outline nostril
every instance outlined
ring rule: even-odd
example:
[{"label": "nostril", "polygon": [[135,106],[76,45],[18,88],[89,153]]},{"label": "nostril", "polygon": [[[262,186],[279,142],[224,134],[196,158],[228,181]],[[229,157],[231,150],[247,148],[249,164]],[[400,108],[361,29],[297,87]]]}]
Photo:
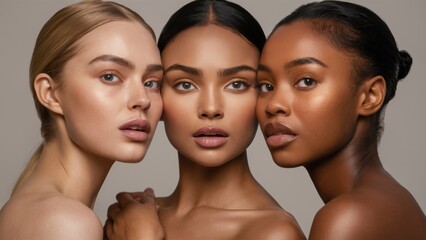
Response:
[{"label": "nostril", "polygon": [[203,113],[199,116],[202,118],[213,119],[222,118],[223,114],[221,113],[217,113],[217,112],[215,113]]}]

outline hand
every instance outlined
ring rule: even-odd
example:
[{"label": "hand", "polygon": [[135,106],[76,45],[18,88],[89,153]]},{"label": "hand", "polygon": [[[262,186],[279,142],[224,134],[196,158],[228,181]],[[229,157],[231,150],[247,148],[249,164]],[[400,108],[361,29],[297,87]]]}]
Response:
[{"label": "hand", "polygon": [[108,209],[107,217],[108,217],[104,227],[105,233],[109,240],[151,240],[164,239],[165,234],[159,220],[155,199],[154,193],[152,189],[148,188],[144,192],[130,193],[121,193],[117,194],[116,198],[118,202],[111,205]]}]

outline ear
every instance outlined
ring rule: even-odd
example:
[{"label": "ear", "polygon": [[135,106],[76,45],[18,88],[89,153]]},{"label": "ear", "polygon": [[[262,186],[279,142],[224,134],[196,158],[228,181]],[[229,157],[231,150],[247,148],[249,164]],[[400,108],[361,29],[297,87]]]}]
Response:
[{"label": "ear", "polygon": [[43,73],[37,75],[34,81],[34,86],[37,97],[39,102],[45,107],[51,111],[56,113],[62,115],[63,113],[60,103],[56,95],[55,94],[55,83],[53,79],[47,74]]},{"label": "ear", "polygon": [[358,108],[359,114],[363,116],[367,116],[372,115],[379,111],[383,104],[386,92],[386,82],[382,76],[376,76],[372,78],[364,81],[360,87],[360,100]]}]

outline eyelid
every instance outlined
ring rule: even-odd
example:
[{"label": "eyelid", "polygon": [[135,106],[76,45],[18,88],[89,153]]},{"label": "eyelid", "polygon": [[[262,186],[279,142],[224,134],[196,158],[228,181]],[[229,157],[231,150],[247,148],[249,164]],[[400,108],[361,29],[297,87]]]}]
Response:
[{"label": "eyelid", "polygon": [[[256,87],[259,91],[261,93],[265,93],[273,91],[275,88],[274,84],[271,81],[267,80],[258,80]],[[262,90],[262,88],[266,86],[267,85],[268,85],[272,87],[274,89],[267,91]]]},{"label": "eyelid", "polygon": [[[177,80],[172,84],[173,88],[177,90],[177,91],[186,92],[194,91],[194,90],[198,89],[195,83],[192,81],[188,79],[179,79]],[[189,89],[179,89],[178,86],[180,86],[185,83],[187,83],[191,84],[191,88]]]},{"label": "eyelid", "polygon": [[[307,76],[299,78],[298,79],[295,84],[294,86],[299,89],[303,90],[307,90],[315,87],[318,83],[318,82],[315,78]],[[312,85],[303,86],[299,86],[299,83],[301,83],[306,80],[311,80],[313,82]],[[305,85],[307,84],[305,83],[304,83]]]},{"label": "eyelid", "polygon": [[[235,91],[241,91],[249,88],[254,85],[249,82],[249,81],[242,78],[234,78],[234,79],[230,81],[225,85],[225,89],[229,89]],[[235,83],[240,83],[245,86],[244,87],[243,89],[228,88],[234,84]]]},{"label": "eyelid", "polygon": [[[147,81],[145,82],[144,83],[144,87],[151,89],[158,90],[160,89],[161,85],[162,84],[157,81]],[[148,83],[151,83],[158,84],[154,87],[149,87],[145,85]]]},{"label": "eyelid", "polygon": [[[112,83],[116,83],[118,81],[122,81],[123,77],[118,71],[112,70],[106,70],[102,71],[99,75],[99,79],[100,77],[101,81],[112,84]],[[102,79],[102,78],[107,75],[113,75],[119,79],[116,81],[109,81]]]}]

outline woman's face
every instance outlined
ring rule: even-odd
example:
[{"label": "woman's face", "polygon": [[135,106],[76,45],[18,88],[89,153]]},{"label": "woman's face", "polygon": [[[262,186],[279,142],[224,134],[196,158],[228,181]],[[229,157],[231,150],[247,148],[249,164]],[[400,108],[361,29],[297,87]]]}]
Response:
[{"label": "woman's face", "polygon": [[151,141],[162,111],[162,102],[159,89],[163,74],[160,56],[154,40],[149,32],[137,22],[115,21],[101,26],[88,33],[77,43],[80,51],[65,64],[61,80],[63,84],[56,93],[60,103],[66,128],[69,136],[73,143],[90,154],[113,160],[125,162],[137,162],[143,158]]},{"label": "woman's face", "polygon": [[194,27],[184,31],[175,37],[167,46],[162,55],[165,74],[162,90],[164,106],[163,117],[167,135],[171,143],[181,155],[204,166],[219,166],[244,153],[254,137],[257,127],[257,122],[255,116],[255,107],[258,95],[258,91],[254,88],[259,55],[257,49],[239,35],[225,28],[214,25]]},{"label": "woman's face", "polygon": [[352,139],[357,119],[357,89],[351,77],[354,58],[332,46],[324,36],[312,31],[310,21],[298,21],[291,24],[279,27],[268,40],[262,54],[259,67],[258,78],[260,86],[260,94],[257,106],[257,116],[262,130],[275,163],[283,167],[294,167],[308,164],[317,160],[328,157],[342,149]]}]

